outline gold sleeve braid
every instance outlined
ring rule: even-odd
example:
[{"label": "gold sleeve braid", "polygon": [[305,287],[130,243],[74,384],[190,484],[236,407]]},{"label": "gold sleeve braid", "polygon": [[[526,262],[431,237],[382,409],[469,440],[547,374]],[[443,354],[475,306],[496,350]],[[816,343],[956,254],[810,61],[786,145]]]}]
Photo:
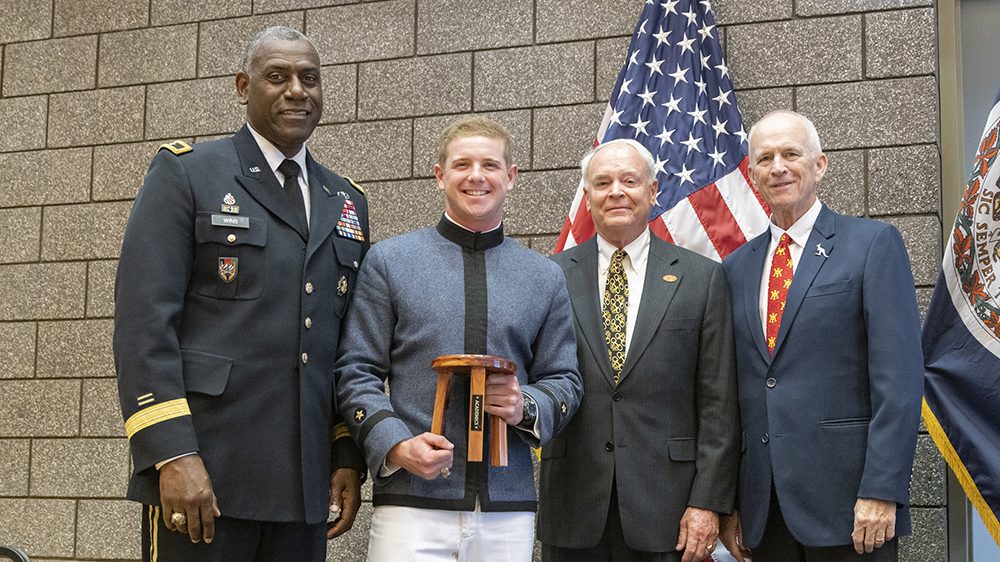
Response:
[{"label": "gold sleeve braid", "polygon": [[142,430],[162,422],[182,416],[190,416],[191,412],[186,399],[183,398],[157,404],[140,410],[127,419],[125,426],[126,432],[129,439]]}]

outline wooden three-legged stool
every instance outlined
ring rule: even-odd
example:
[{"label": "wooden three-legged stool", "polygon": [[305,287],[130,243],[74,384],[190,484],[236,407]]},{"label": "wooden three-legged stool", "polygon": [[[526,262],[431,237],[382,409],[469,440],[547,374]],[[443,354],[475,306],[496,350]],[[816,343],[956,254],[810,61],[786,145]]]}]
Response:
[{"label": "wooden three-legged stool", "polygon": [[[485,413],[485,388],[487,374],[514,374],[518,368],[513,361],[499,356],[479,355],[444,355],[436,358],[432,363],[432,367],[438,374],[431,432],[440,435],[444,435],[444,419],[452,376],[457,374],[470,376],[468,439],[468,461],[483,461],[483,437]],[[492,466],[507,466],[507,425],[503,418],[496,416],[490,416],[491,445],[490,458]]]}]

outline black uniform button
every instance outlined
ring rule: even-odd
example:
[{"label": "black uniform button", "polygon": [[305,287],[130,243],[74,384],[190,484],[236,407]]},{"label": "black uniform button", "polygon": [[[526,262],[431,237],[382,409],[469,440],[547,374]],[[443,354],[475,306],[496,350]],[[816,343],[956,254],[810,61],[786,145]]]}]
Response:
[{"label": "black uniform button", "polygon": [[612,396],[613,400],[616,401],[616,402],[621,400],[622,398],[622,394],[619,392],[615,392]]},{"label": "black uniform button", "polygon": [[614,443],[610,441],[606,443],[605,446],[606,451],[610,451],[609,452],[614,450]]},{"label": "black uniform button", "polygon": [[769,377],[766,381],[766,386],[769,388],[774,388],[776,385],[776,379],[772,377]]},{"label": "black uniform button", "polygon": [[766,445],[769,441],[769,435],[766,433],[764,433],[761,439],[762,443]]}]

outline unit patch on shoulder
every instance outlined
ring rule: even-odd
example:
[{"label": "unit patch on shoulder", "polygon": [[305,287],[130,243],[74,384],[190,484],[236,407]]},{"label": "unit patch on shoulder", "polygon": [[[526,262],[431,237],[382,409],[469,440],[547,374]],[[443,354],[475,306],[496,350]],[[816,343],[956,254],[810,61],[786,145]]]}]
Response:
[{"label": "unit patch on shoulder", "polygon": [[169,143],[165,143],[160,146],[158,150],[166,149],[177,155],[183,154],[192,151],[193,147],[185,142],[180,140],[176,140]]},{"label": "unit patch on shoulder", "polygon": [[363,188],[357,183],[352,179],[348,177],[344,178],[355,188],[361,193],[364,194],[365,192]]}]

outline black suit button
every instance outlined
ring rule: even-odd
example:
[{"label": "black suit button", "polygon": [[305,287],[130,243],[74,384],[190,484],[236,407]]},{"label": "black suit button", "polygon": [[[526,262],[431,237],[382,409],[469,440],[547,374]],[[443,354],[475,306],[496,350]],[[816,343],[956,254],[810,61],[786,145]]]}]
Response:
[{"label": "black suit button", "polygon": [[766,380],[766,384],[768,388],[774,388],[776,385],[776,379],[772,377],[771,377]]},{"label": "black suit button", "polygon": [[769,441],[769,435],[766,433],[764,433],[761,439],[761,440],[763,444],[767,444]]},{"label": "black suit button", "polygon": [[609,452],[614,450],[614,443],[610,441],[606,443],[605,446],[606,451],[610,451]]},{"label": "black suit button", "polygon": [[622,398],[622,394],[619,392],[615,392],[612,396],[613,400],[616,401],[620,401]]}]

